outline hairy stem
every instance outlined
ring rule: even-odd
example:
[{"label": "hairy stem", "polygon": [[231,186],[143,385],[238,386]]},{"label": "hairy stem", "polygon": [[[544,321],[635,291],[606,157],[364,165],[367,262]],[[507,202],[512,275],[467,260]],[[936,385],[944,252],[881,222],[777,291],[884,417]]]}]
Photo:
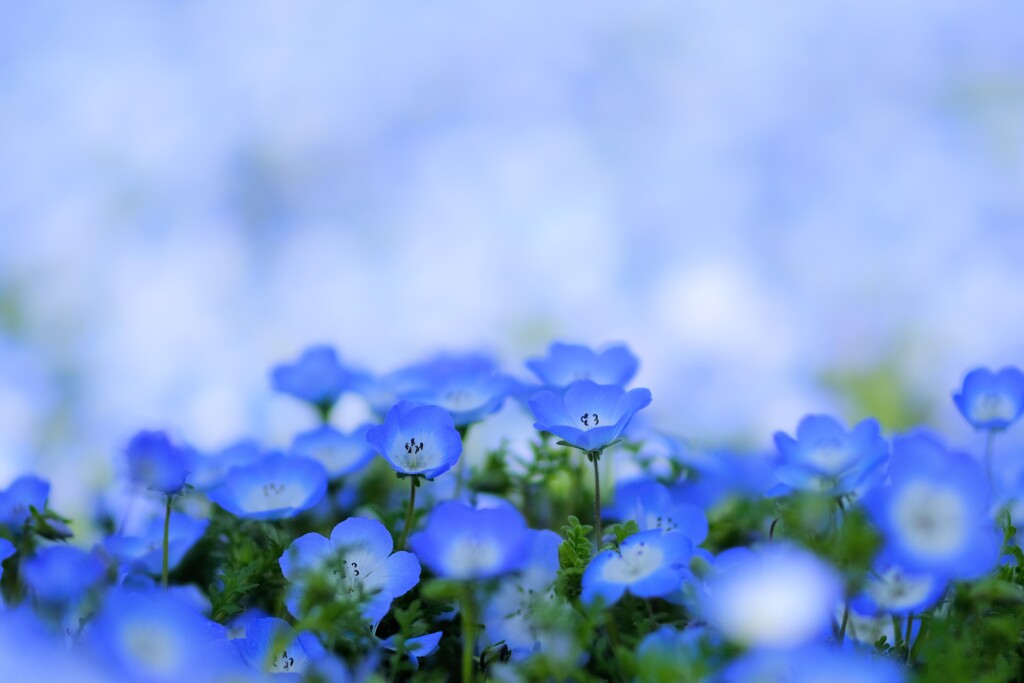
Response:
[{"label": "hairy stem", "polygon": [[594,453],[587,454],[593,463],[595,488],[594,497],[594,522],[596,537],[596,546],[599,551],[603,536],[603,532],[601,516],[601,499],[600,490],[599,459],[600,453]]},{"label": "hairy stem", "polygon": [[398,544],[396,550],[404,550],[413,523],[417,483],[416,477],[410,477],[410,493],[404,525],[400,539]]},{"label": "hairy stem", "polygon": [[473,594],[471,584],[466,583],[464,587],[463,596],[461,601],[462,643],[461,679],[463,683],[472,683],[474,676],[474,654],[475,632]]},{"label": "hairy stem", "polygon": [[162,586],[165,590],[168,586],[168,577],[169,573],[168,569],[169,559],[169,531],[171,512],[172,496],[167,494],[165,517],[163,531],[162,556]]}]

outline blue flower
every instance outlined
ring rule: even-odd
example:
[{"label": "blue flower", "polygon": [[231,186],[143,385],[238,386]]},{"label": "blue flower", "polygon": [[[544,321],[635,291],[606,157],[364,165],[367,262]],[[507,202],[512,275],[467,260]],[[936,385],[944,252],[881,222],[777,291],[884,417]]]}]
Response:
[{"label": "blue flower", "polygon": [[382,378],[366,391],[367,397],[378,412],[382,412],[397,400],[410,400],[418,403],[436,405],[448,411],[456,425],[463,426],[471,424],[500,409],[506,398],[516,385],[512,378],[500,372],[494,361],[485,356],[473,354],[444,354],[427,361],[401,369]]},{"label": "blue flower", "polygon": [[884,555],[875,561],[874,569],[867,574],[862,592],[851,601],[851,608],[861,614],[875,614],[879,612],[885,612],[897,615],[922,612],[937,603],[944,594],[948,583],[947,577],[928,571],[909,571],[888,559]]},{"label": "blue flower", "polygon": [[609,346],[599,353],[583,345],[552,342],[545,357],[529,359],[525,364],[548,388],[564,388],[576,381],[587,379],[599,384],[625,386],[634,376],[638,368],[638,360],[625,345]]},{"label": "blue flower", "polygon": [[529,403],[537,422],[533,425],[536,429],[549,432],[559,437],[573,447],[589,452],[601,451],[619,439],[634,414],[652,401],[649,389],[633,389],[627,392],[621,386],[609,385],[599,385],[589,380],[580,380],[572,383],[563,394],[544,389],[533,396]]},{"label": "blue flower", "polygon": [[158,431],[140,431],[130,440],[125,451],[131,482],[143,485],[152,490],[170,495],[178,493],[182,490],[191,468],[189,453],[185,450],[173,444],[166,433]]},{"label": "blue flower", "polygon": [[840,683],[902,683],[906,677],[901,667],[891,660],[850,649],[843,650],[822,645],[811,645],[787,651],[751,651],[727,666],[714,681],[721,683],[748,683],[755,680],[761,683],[820,683],[825,680]]},{"label": "blue flower", "polygon": [[[413,669],[418,669],[419,663],[419,658],[429,656],[437,652],[443,633],[439,631],[412,638],[406,639],[404,642],[403,647],[413,665]],[[397,651],[396,635],[394,635],[380,642],[382,648],[392,651]]]},{"label": "blue flower", "polygon": [[390,410],[383,425],[374,426],[367,431],[366,440],[401,476],[419,476],[432,479],[449,470],[458,460],[462,451],[461,438],[448,412],[436,406],[419,405],[409,401],[401,401]]},{"label": "blue flower", "polygon": [[97,556],[74,547],[63,545],[58,545],[41,549],[36,555],[25,560],[22,567],[22,576],[39,600],[50,603],[69,603],[78,600],[91,588],[98,584],[105,574],[105,566]]},{"label": "blue flower", "polygon": [[948,451],[942,443],[930,435],[917,434],[894,440],[889,469],[890,483],[872,490],[864,499],[864,504],[874,522],[883,533],[887,552],[893,561],[911,571],[933,572],[953,578],[974,578],[982,575],[996,565],[1001,540],[989,515],[990,492],[983,467],[968,455]]},{"label": "blue flower", "polygon": [[95,659],[106,667],[114,679],[141,683],[177,683],[185,680],[203,683],[228,680],[230,674],[241,676],[244,672],[235,647],[228,641],[223,627],[208,620],[166,591],[154,590],[143,592],[116,590],[108,594],[103,606],[85,631],[84,644]]},{"label": "blue flower", "polygon": [[271,382],[274,390],[307,401],[324,414],[329,413],[334,404],[343,392],[352,389],[358,380],[359,374],[341,365],[336,350],[326,344],[308,347],[295,362],[276,365],[271,372]]},{"label": "blue flower", "polygon": [[625,539],[616,550],[604,550],[596,555],[586,569],[582,581],[582,601],[589,604],[599,599],[607,606],[618,601],[626,590],[635,596],[643,598],[662,597],[680,590],[692,552],[692,543],[682,534],[655,529],[635,534]]},{"label": "blue flower", "polygon": [[611,519],[636,521],[641,531],[657,529],[667,532],[680,532],[696,546],[706,539],[708,532],[708,520],[703,511],[695,506],[676,501],[665,486],[655,481],[644,479],[620,484],[616,488],[613,504],[605,509],[605,516]]},{"label": "blue flower", "polygon": [[849,492],[882,473],[882,467],[888,455],[888,443],[881,437],[878,423],[872,419],[863,420],[848,432],[833,418],[821,415],[809,415],[798,424],[796,440],[782,432],[775,433],[775,442],[781,457],[776,468],[776,475],[783,485],[791,489],[840,494]]},{"label": "blue flower", "polygon": [[44,510],[49,495],[50,485],[47,481],[34,476],[22,476],[13,482],[7,489],[0,493],[0,524],[4,524],[13,529],[21,528],[31,517],[31,507],[40,512]]},{"label": "blue flower", "polygon": [[297,618],[302,618],[302,602],[307,584],[317,580],[325,581],[335,593],[339,601],[358,601],[362,603],[364,618],[374,624],[386,614],[393,599],[402,596],[419,582],[420,564],[412,553],[401,551],[393,553],[393,539],[383,524],[375,520],[353,516],[335,526],[329,539],[317,533],[306,534],[296,539],[280,558],[279,562],[283,575],[293,585],[286,598],[287,609]]},{"label": "blue flower", "polygon": [[301,433],[294,438],[291,450],[293,454],[314,459],[323,465],[330,479],[335,479],[352,473],[360,469],[373,459],[374,451],[367,442],[366,435],[371,426],[365,423],[347,435],[327,425]]},{"label": "blue flower", "polygon": [[956,405],[965,418],[977,429],[990,430],[1003,430],[1018,420],[1024,412],[1024,372],[1015,367],[1006,367],[995,373],[986,368],[978,368],[968,373],[959,392],[954,394],[953,399]]},{"label": "blue flower", "polygon": [[3,569],[2,562],[13,556],[16,552],[15,546],[8,540],[4,538],[0,538],[0,579],[3,575]]},{"label": "blue flower", "polygon": [[440,577],[458,580],[468,580],[492,578],[520,569],[528,559],[528,529],[520,513],[510,506],[484,509],[476,509],[456,501],[448,501],[435,507],[428,517],[423,531],[414,534],[409,541],[410,546],[422,562]]},{"label": "blue flower", "polygon": [[249,440],[242,440],[210,455],[197,456],[193,462],[195,473],[190,473],[189,480],[191,484],[201,491],[205,491],[218,485],[222,482],[228,471],[235,467],[254,464],[260,460],[266,455],[255,441]]},{"label": "blue flower", "polygon": [[292,517],[316,504],[323,498],[327,488],[327,476],[322,465],[314,460],[297,456],[290,457],[275,452],[255,464],[237,467],[229,470],[222,483],[208,492],[209,499],[238,517],[261,520],[272,520]]},{"label": "blue flower", "polygon": [[[164,517],[162,513],[150,521],[141,536],[112,535],[106,538],[103,543],[104,548],[128,570],[139,570],[158,576],[162,569],[162,550]],[[177,511],[172,511],[169,525],[168,550],[168,567],[172,570],[179,564],[186,554],[204,534],[209,524],[209,520],[193,518]]]},{"label": "blue flower", "polygon": [[773,649],[792,648],[811,641],[825,634],[830,628],[835,610],[843,595],[843,582],[836,570],[809,551],[787,545],[777,544],[756,552],[738,553],[716,567],[716,573],[709,581],[709,589],[704,601],[703,611],[707,621],[728,639],[740,645]]},{"label": "blue flower", "polygon": [[311,667],[311,663],[326,655],[325,649],[313,634],[306,632],[295,633],[291,626],[285,621],[278,618],[267,617],[255,619],[246,625],[245,637],[233,641],[245,661],[258,671],[276,674],[290,674],[297,681]]}]

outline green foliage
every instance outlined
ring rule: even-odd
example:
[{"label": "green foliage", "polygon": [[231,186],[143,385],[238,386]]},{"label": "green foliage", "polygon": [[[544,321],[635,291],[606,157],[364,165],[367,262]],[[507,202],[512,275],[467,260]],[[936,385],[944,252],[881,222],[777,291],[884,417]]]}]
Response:
[{"label": "green foliage", "polygon": [[567,600],[572,601],[578,598],[581,592],[581,583],[583,574],[593,555],[593,549],[590,537],[593,526],[581,524],[578,518],[574,516],[570,516],[566,525],[562,527],[562,533],[565,540],[559,545],[558,553],[559,559],[559,569],[555,585],[556,594]]}]

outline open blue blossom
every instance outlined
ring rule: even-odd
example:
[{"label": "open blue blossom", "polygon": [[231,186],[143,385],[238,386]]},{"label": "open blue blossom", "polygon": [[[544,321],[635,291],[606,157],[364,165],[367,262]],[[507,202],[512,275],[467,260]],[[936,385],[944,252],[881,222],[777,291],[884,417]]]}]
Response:
[{"label": "open blue blossom", "polygon": [[1014,423],[1024,414],[1024,372],[1015,367],[1006,367],[995,373],[986,368],[978,368],[967,374],[960,391],[954,394],[953,399],[956,405],[965,418],[977,429],[990,430],[1002,430]]},{"label": "open blue blossom", "polygon": [[271,372],[271,382],[274,390],[308,402],[323,413],[328,413],[342,393],[353,388],[357,381],[359,374],[342,365],[335,350],[328,345],[315,345],[306,349],[296,361],[275,366]]},{"label": "open blue blossom", "polygon": [[167,591],[155,590],[140,592],[117,590],[110,593],[96,616],[87,626],[83,643],[96,661],[102,664],[114,679],[142,683],[176,683],[187,680],[203,683],[230,680],[229,674],[242,675],[244,666],[223,627],[206,619]]},{"label": "open blue blossom", "polygon": [[645,407],[651,402],[650,390],[640,388],[627,391],[617,385],[599,385],[590,380],[580,380],[572,383],[563,394],[544,389],[533,396],[529,403],[536,419],[535,428],[552,433],[574,447],[589,452],[601,451],[618,439],[636,412]]},{"label": "open blue blossom", "polygon": [[16,553],[16,549],[13,543],[6,539],[0,537],[0,579],[3,575],[3,567],[2,563],[7,559],[11,557]]},{"label": "open blue blossom", "polygon": [[380,414],[397,401],[406,400],[439,406],[448,411],[457,426],[469,425],[499,410],[507,397],[516,385],[512,378],[500,372],[496,363],[488,357],[476,354],[442,354],[430,360],[403,368],[381,378],[365,392],[369,401]]},{"label": "open blue blossom", "polygon": [[449,470],[458,460],[462,451],[462,440],[448,412],[436,406],[421,405],[408,401],[401,401],[390,410],[384,424],[372,427],[367,431],[366,440],[402,476],[419,476],[432,479]]},{"label": "open blue blossom", "polygon": [[[112,535],[103,540],[103,546],[111,556],[117,559],[125,570],[141,571],[156,575],[161,574],[163,554],[162,550],[164,517],[161,515],[153,518],[143,531],[141,536]],[[172,570],[179,564],[186,554],[203,535],[209,524],[208,520],[194,518],[177,511],[172,511],[169,524],[168,547],[168,567]]]},{"label": "open blue blossom", "polygon": [[873,490],[865,497],[864,504],[874,522],[883,533],[887,552],[894,562],[911,571],[933,572],[953,578],[972,578],[982,575],[995,565],[1001,541],[989,516],[990,491],[984,470],[979,462],[965,454],[948,451],[940,441],[926,433],[895,439],[889,469],[889,483]]},{"label": "open blue blossom", "polygon": [[334,527],[329,539],[317,533],[306,534],[296,539],[281,557],[279,561],[283,576],[293,585],[286,598],[286,605],[294,617],[302,618],[302,602],[306,585],[312,582],[323,581],[332,589],[339,601],[359,601],[363,606],[363,613],[368,622],[375,624],[386,614],[393,599],[402,596],[419,582],[420,564],[412,553],[401,551],[393,553],[393,538],[383,525],[376,520],[354,517],[345,520]]},{"label": "open blue blossom", "polygon": [[330,480],[348,475],[360,469],[373,459],[375,453],[368,443],[366,436],[371,425],[365,423],[347,435],[327,425],[301,433],[294,438],[291,449],[293,454],[314,459],[322,464]]},{"label": "open blue blossom", "polygon": [[96,555],[71,546],[57,545],[41,549],[37,554],[25,560],[22,569],[23,578],[38,599],[50,603],[70,603],[79,599],[102,579],[105,573],[105,565]]},{"label": "open blue blossom", "polygon": [[704,512],[695,506],[675,500],[665,486],[653,480],[643,479],[619,484],[615,489],[614,504],[605,509],[604,516],[611,519],[623,521],[628,520],[636,521],[641,531],[657,529],[667,532],[680,532],[696,545],[704,541],[708,533],[708,521]]},{"label": "open blue blossom", "polygon": [[242,440],[227,447],[208,455],[197,454],[192,463],[195,472],[189,474],[189,483],[199,490],[206,491],[218,485],[222,482],[228,471],[235,467],[254,464],[263,458],[266,454],[255,440]]},{"label": "open blue blossom", "polygon": [[262,520],[284,519],[295,515],[313,506],[323,498],[327,487],[327,476],[321,463],[309,458],[272,453],[255,464],[233,468],[227,474],[221,484],[208,492],[208,498],[238,517]]},{"label": "open blue blossom", "polygon": [[31,517],[31,508],[35,507],[37,511],[42,512],[46,505],[50,489],[50,483],[33,475],[19,477],[8,488],[0,493],[0,524],[4,524],[13,529],[21,528]]},{"label": "open blue blossom", "polygon": [[190,456],[187,450],[172,443],[167,434],[159,431],[140,431],[130,440],[125,451],[130,479],[135,483],[143,485],[152,490],[170,495],[181,492],[191,468]]},{"label": "open blue blossom", "polygon": [[937,603],[945,592],[948,582],[947,577],[930,571],[909,571],[886,558],[883,554],[875,563],[873,570],[867,574],[862,592],[852,600],[851,607],[860,614],[888,613],[898,615],[921,612]]},{"label": "open blue blossom", "polygon": [[749,683],[754,680],[760,683],[820,683],[825,680],[834,683],[902,683],[906,678],[902,668],[894,661],[852,649],[839,649],[817,644],[786,651],[773,651],[757,650],[746,654],[727,666],[715,680],[719,683]]},{"label": "open blue blossom", "polygon": [[576,381],[586,379],[599,384],[625,386],[634,376],[638,368],[639,362],[626,345],[612,345],[598,353],[585,345],[554,342],[549,345],[546,357],[529,359],[525,364],[548,388],[564,388]]},{"label": "open blue blossom", "polygon": [[780,454],[775,476],[790,490],[801,490],[834,494],[847,493],[881,475],[883,465],[888,455],[888,443],[881,438],[879,424],[873,419],[864,420],[848,431],[835,419],[822,415],[809,415],[798,424],[796,440],[783,432],[775,433],[775,442]]},{"label": "open blue blossom", "polygon": [[737,554],[716,568],[716,573],[710,580],[703,611],[708,622],[729,640],[744,646],[778,649],[792,648],[811,641],[827,632],[831,626],[833,614],[843,595],[843,582],[836,570],[809,551],[786,545],[776,544],[760,551]]},{"label": "open blue blossom", "polygon": [[311,663],[325,656],[326,651],[315,635],[307,632],[296,633],[286,621],[278,618],[267,617],[255,619],[246,625],[245,637],[233,641],[245,661],[257,671],[274,674],[291,674],[290,678],[300,680],[303,674],[311,668]]},{"label": "open blue blossom", "polygon": [[687,571],[692,549],[692,542],[682,534],[655,529],[634,534],[623,541],[617,550],[605,550],[597,554],[587,567],[582,580],[582,600],[587,604],[599,599],[606,605],[616,603],[627,590],[635,596],[643,598],[662,597],[678,591],[682,585],[684,575]]},{"label": "open blue blossom", "polygon": [[428,517],[423,531],[413,535],[410,540],[410,546],[423,563],[440,577],[458,580],[468,580],[492,578],[520,569],[528,559],[528,529],[520,513],[511,507],[476,509],[456,501],[448,501],[435,507]]},{"label": "open blue blossom", "polygon": [[[443,633],[439,631],[412,638],[406,639],[403,646],[412,664],[414,669],[418,669],[420,658],[429,656],[437,652]],[[393,651],[397,651],[396,637],[394,635],[380,642],[381,647],[387,650]]]}]

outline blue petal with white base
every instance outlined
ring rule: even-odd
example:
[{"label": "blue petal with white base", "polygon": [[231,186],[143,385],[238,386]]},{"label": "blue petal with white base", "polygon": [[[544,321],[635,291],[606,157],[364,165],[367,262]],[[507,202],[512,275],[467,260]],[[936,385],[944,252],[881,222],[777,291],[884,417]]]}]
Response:
[{"label": "blue petal with white base", "polygon": [[358,381],[359,375],[341,364],[337,353],[332,347],[325,345],[315,345],[306,349],[295,362],[276,365],[271,372],[271,383],[274,390],[306,401],[322,409],[330,409],[343,392],[352,388]]},{"label": "blue petal with white base", "polygon": [[665,486],[656,481],[644,479],[619,484],[616,488],[612,505],[605,508],[603,516],[610,519],[622,521],[629,520],[636,521],[641,531],[659,529],[665,532],[677,532],[683,534],[696,546],[706,539],[708,532],[708,520],[704,512],[695,506],[675,500]]},{"label": "blue petal with white base", "polygon": [[375,454],[373,449],[367,442],[366,436],[371,424],[365,424],[346,434],[326,425],[299,434],[294,438],[291,451],[295,455],[311,458],[321,463],[331,480],[348,475],[362,468],[372,460]]},{"label": "blue petal with white base", "polygon": [[327,476],[322,464],[309,458],[284,456],[280,454],[270,454],[259,462],[231,469],[220,484],[209,491],[207,495],[211,500],[238,517],[260,520],[273,520],[291,517],[313,506],[323,498],[327,487]]},{"label": "blue petal with white base", "polygon": [[888,443],[881,438],[879,424],[873,419],[864,420],[848,431],[836,419],[822,415],[811,415],[804,418],[798,426],[795,439],[782,432],[775,433],[775,440],[780,456],[775,473],[779,480],[789,488],[837,495],[849,492],[882,474],[882,467],[888,456]]},{"label": "blue petal with white base", "polygon": [[990,430],[1003,430],[1018,420],[1024,413],[1024,372],[1015,367],[1006,367],[995,373],[986,368],[978,368],[967,374],[960,391],[954,394],[953,400],[964,417],[977,429]]},{"label": "blue petal with white base", "polygon": [[326,650],[313,634],[306,632],[295,633],[293,628],[285,621],[278,618],[267,617],[254,619],[246,625],[244,638],[233,641],[242,657],[250,666],[259,671],[274,674],[284,674],[299,681],[303,674],[311,668],[311,663],[325,656]]},{"label": "blue petal with white base", "polygon": [[588,452],[601,451],[619,438],[636,412],[650,404],[652,395],[648,389],[640,388],[627,391],[617,385],[599,385],[589,380],[581,380],[573,383],[561,394],[546,389],[539,392],[528,402],[536,418],[535,429],[552,433],[574,447]]},{"label": "blue petal with white base", "polygon": [[627,590],[635,596],[643,598],[662,597],[677,591],[681,588],[692,552],[692,543],[682,534],[655,529],[634,534],[623,541],[618,550],[606,550],[598,553],[587,567],[582,580],[582,600],[586,603],[592,603],[600,599],[604,605],[615,604]]},{"label": "blue petal with white base", "polygon": [[367,431],[366,440],[389,464],[401,476],[419,476],[432,479],[448,471],[458,460],[462,452],[462,440],[449,413],[438,406],[422,405],[409,401],[399,401],[389,412],[383,424],[372,427]]},{"label": "blue petal with white base", "polygon": [[554,342],[549,345],[546,356],[528,360],[525,365],[547,386],[553,388],[564,388],[578,380],[587,379],[599,384],[625,386],[634,377],[639,365],[638,358],[624,345],[612,345],[598,352],[584,345]]},{"label": "blue petal with white base", "polygon": [[429,515],[423,530],[413,535],[408,543],[422,562],[440,577],[458,580],[469,580],[491,578],[520,569],[528,559],[528,530],[520,512],[510,507],[475,509],[457,501],[449,501],[438,505]]}]

